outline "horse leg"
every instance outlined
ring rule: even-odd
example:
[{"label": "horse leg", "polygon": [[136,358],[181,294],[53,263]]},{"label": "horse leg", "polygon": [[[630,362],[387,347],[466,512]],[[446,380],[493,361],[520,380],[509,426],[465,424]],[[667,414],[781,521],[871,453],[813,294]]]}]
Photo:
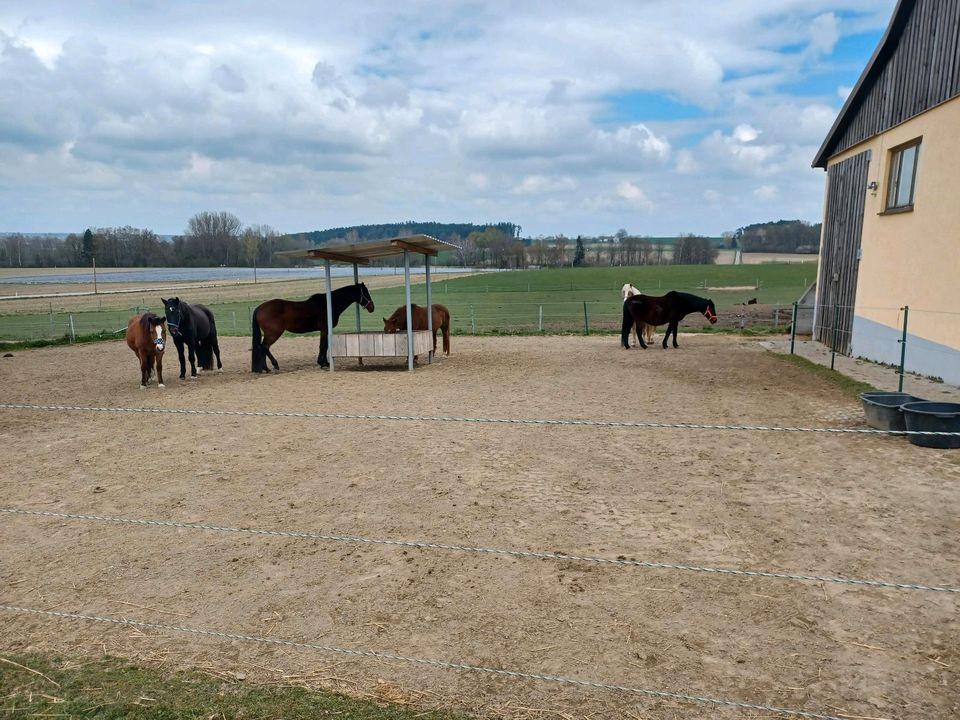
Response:
[{"label": "horse leg", "polygon": [[149,380],[149,376],[147,355],[144,353],[138,353],[140,361],[141,375],[140,389],[145,389]]},{"label": "horse leg", "polygon": [[623,304],[623,314],[621,336],[621,344],[626,349],[630,349],[629,338],[631,329],[635,322],[629,309],[625,301]]},{"label": "horse leg", "polygon": [[443,348],[445,355],[449,356],[450,352],[450,335],[449,324],[441,326],[443,342]]},{"label": "horse leg", "polygon": [[184,350],[184,341],[181,335],[177,335],[174,340],[178,355],[180,370],[179,379],[185,379],[185,372],[186,364]]},{"label": "horse leg", "polygon": [[678,345],[677,338],[678,329],[679,321],[676,321],[673,326],[673,339],[672,344],[675,349],[679,347]]},{"label": "horse leg", "polygon": [[165,387],[163,380],[162,367],[162,360],[163,356],[162,353],[156,355],[156,366],[158,381],[158,387],[161,388]]},{"label": "horse leg", "polygon": [[218,337],[214,335],[211,340],[212,348],[214,354],[216,358],[217,368],[217,373],[222,373],[222,365],[220,357],[220,350],[218,341]]},{"label": "horse leg", "polygon": [[196,341],[195,338],[187,341],[189,362],[191,367],[191,379],[196,379],[198,375],[196,365]]},{"label": "horse leg", "polygon": [[325,369],[329,368],[329,362],[327,356],[328,343],[327,342],[327,336],[326,332],[321,332],[319,347],[319,352],[317,360],[318,365],[322,368]]}]

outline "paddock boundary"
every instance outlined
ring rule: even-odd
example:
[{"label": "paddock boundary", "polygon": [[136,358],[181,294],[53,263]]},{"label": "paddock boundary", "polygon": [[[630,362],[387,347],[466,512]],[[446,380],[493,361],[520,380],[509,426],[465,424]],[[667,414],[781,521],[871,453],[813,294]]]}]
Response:
[{"label": "paddock boundary", "polygon": [[767,705],[755,704],[683,693],[632,687],[568,677],[502,669],[465,663],[413,657],[364,649],[357,649],[260,636],[246,635],[192,627],[147,622],[124,618],[116,618],[0,604],[0,610],[17,613],[102,623],[219,638],[228,640],[299,648],[344,655],[428,666],[438,668],[541,681],[677,701],[689,704],[705,704],[768,712],[816,720],[845,720],[835,716]]},{"label": "paddock boundary", "polygon": [[390,415],[280,411],[207,410],[198,409],[57,405],[18,403],[0,403],[0,410],[66,411],[83,412],[151,414],[169,414],[203,416],[265,417],[284,418],[365,420],[492,424],[509,425],[603,427],[616,428],[739,431],[860,435],[933,436],[958,437],[960,432],[893,430],[882,430],[870,428],[843,428],[686,423],[672,423],[649,421],[614,421],[551,419],[531,419],[441,416]]},{"label": "paddock boundary", "polygon": [[649,569],[672,570],[744,577],[760,577],[799,581],[817,582],[896,589],[916,590],[960,594],[960,587],[940,586],[877,580],[795,574],[775,571],[757,571],[613,558],[608,558],[539,551],[494,548],[420,541],[412,541],[326,534],[312,532],[228,527],[197,523],[91,515],[0,507],[0,513],[16,515],[100,522],[116,524],[199,530],[316,540],[341,543],[379,545],[550,560],[565,562],[580,562]]}]

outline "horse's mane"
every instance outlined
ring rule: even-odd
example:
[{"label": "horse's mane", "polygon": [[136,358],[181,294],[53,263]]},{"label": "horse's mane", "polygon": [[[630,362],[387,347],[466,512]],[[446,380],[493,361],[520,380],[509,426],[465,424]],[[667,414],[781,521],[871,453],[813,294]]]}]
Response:
[{"label": "horse's mane", "polygon": [[151,321],[155,320],[159,321],[161,319],[157,315],[151,312],[145,312],[140,318],[139,323],[144,330],[149,334],[151,327],[154,323]]}]

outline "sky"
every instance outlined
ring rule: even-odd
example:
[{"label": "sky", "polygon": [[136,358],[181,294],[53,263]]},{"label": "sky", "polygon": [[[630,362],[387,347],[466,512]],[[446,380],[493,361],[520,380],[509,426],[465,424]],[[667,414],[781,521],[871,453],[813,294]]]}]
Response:
[{"label": "sky", "polygon": [[179,235],[196,212],[229,210],[245,224],[269,224],[282,233],[405,220],[518,223],[524,236],[612,234],[622,228],[635,235],[718,234],[752,223],[795,218],[816,222],[822,215],[825,173],[809,165],[881,37],[895,0],[654,0],[563,2],[372,0],[354,2],[226,0],[202,3],[173,0],[94,1],[6,0],[0,4],[0,232],[79,232],[87,227],[132,226]]}]

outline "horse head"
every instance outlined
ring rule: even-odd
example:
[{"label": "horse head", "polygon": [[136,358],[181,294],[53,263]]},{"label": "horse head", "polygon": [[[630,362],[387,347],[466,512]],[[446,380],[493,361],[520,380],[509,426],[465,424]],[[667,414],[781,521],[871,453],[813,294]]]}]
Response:
[{"label": "horse head", "polygon": [[164,306],[165,318],[167,325],[175,336],[180,334],[180,326],[183,320],[183,311],[182,304],[178,296],[171,299],[161,299]]},{"label": "horse head", "polygon": [[152,315],[149,319],[152,333],[152,339],[157,352],[162,353],[165,348],[166,337],[165,328],[166,318]]},{"label": "horse head", "polygon": [[405,309],[401,308],[392,314],[390,318],[383,318],[384,326],[383,332],[392,334],[405,331],[406,327],[405,316],[402,311]]},{"label": "horse head", "polygon": [[364,283],[359,283],[359,292],[360,296],[358,301],[361,307],[365,308],[370,313],[374,312],[375,306],[367,288]]},{"label": "horse head", "polygon": [[708,319],[711,324],[716,324],[718,319],[714,303],[711,299],[706,299],[706,306],[703,312],[704,316]]}]

